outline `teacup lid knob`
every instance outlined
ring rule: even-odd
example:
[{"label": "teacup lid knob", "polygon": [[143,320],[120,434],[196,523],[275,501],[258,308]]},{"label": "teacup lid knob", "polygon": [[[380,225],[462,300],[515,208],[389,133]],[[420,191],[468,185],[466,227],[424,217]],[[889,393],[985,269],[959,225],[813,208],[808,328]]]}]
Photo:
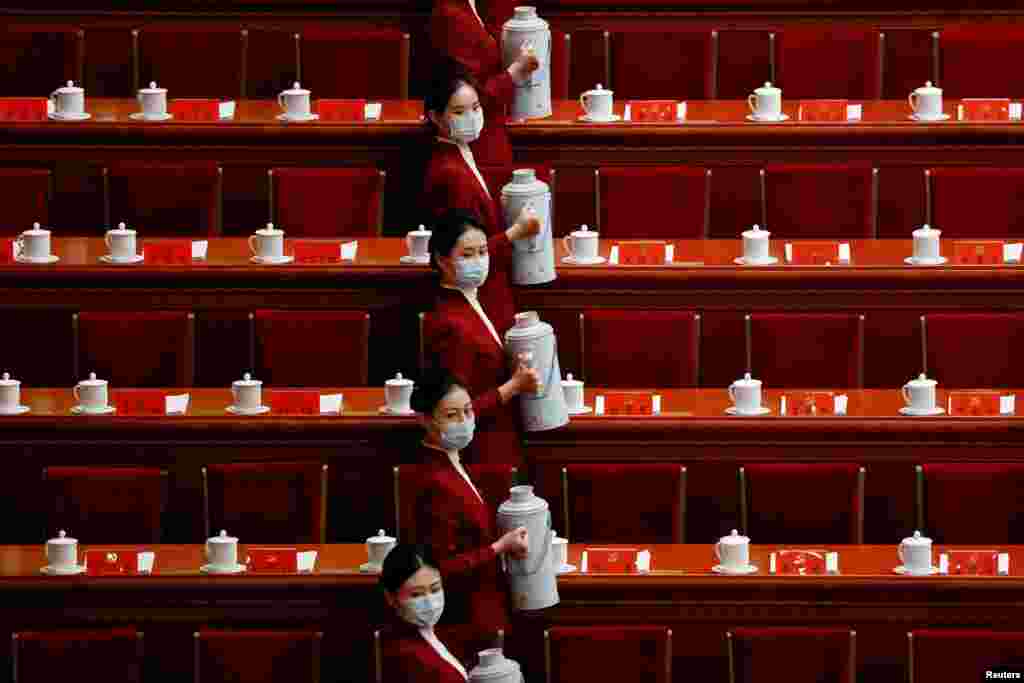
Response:
[{"label": "teacup lid knob", "polygon": [[244,373],[243,378],[244,381],[250,381],[251,379],[251,374],[249,373]]},{"label": "teacup lid knob", "polygon": [[401,372],[397,372],[395,376],[395,379],[398,380],[402,380],[403,378],[402,374]]},{"label": "teacup lid knob", "polygon": [[932,87],[932,82],[930,81],[926,81],[925,87],[929,87],[928,88]]},{"label": "teacup lid knob", "polygon": [[752,226],[752,230],[755,232],[760,232],[760,227],[757,223]]},{"label": "teacup lid knob", "polygon": [[62,539],[66,537],[66,533],[64,530],[60,530],[58,533],[58,538],[60,538]]},{"label": "teacup lid knob", "polygon": [[569,381],[573,381],[573,375],[572,373],[568,373],[567,376],[567,380]]},{"label": "teacup lid knob", "polygon": [[588,232],[589,230],[589,228],[587,224],[582,224],[580,230],[580,231],[584,232]]},{"label": "teacup lid knob", "polygon": [[736,529],[732,529],[730,533],[731,538],[732,537],[736,537],[739,535],[737,530]]},{"label": "teacup lid knob", "polygon": [[744,375],[744,380],[746,380],[748,381],[752,379],[752,376],[750,372],[746,372]]},{"label": "teacup lid knob", "polygon": [[222,529],[219,534],[219,536],[222,538],[226,538],[227,536],[227,531]]},{"label": "teacup lid knob", "polygon": [[918,379],[921,380],[926,380],[927,378],[925,373],[920,373]]},{"label": "teacup lid knob", "polygon": [[913,538],[916,539],[920,539],[921,537],[921,533],[919,530],[915,530],[913,534]]},{"label": "teacup lid knob", "polygon": [[126,228],[126,223],[124,222],[120,222],[117,229],[120,231],[124,231],[128,228]]},{"label": "teacup lid knob", "polygon": [[73,85],[74,85],[72,80],[68,80],[66,83],[66,87],[73,87]]},{"label": "teacup lid knob", "polygon": [[295,89],[297,90],[301,88],[300,83],[297,81],[293,83],[293,89]]},{"label": "teacup lid knob", "polygon": [[41,229],[41,224],[38,222],[34,222],[32,228],[33,230],[37,230]]},{"label": "teacup lid knob", "polygon": [[380,537],[384,537],[386,535],[384,529],[380,529],[378,532],[378,536]]},{"label": "teacup lid knob", "polygon": [[149,88],[152,89],[156,89],[157,85],[157,84],[155,81],[151,81],[149,85]]},{"label": "teacup lid knob", "polygon": [[89,376],[89,380],[92,381],[96,380],[97,378],[97,376],[95,372],[90,372]]},{"label": "teacup lid knob", "polygon": [[770,88],[772,87],[772,83],[770,81],[766,81],[764,85],[765,88]]},{"label": "teacup lid knob", "polygon": [[274,225],[272,222],[268,222],[266,225],[266,229],[268,230],[272,230],[274,229]]},{"label": "teacup lid knob", "polygon": [[10,379],[10,375],[8,372],[4,372],[2,378],[5,381]]},{"label": "teacup lid knob", "polygon": [[418,227],[418,230],[421,231],[421,232],[426,230],[425,226],[424,224],[420,224]]}]

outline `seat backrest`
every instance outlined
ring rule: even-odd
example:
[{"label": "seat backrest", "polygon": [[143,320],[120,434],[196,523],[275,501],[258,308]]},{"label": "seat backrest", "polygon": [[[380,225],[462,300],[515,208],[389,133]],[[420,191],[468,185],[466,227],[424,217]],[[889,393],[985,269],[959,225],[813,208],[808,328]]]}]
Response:
[{"label": "seat backrest", "polygon": [[382,226],[385,172],[373,167],[344,167],[324,168],[302,167],[280,167],[271,169],[271,200],[276,222],[291,237],[370,237],[381,235]]},{"label": "seat backrest", "polygon": [[975,167],[933,167],[925,171],[930,203],[930,221],[932,227],[942,230],[942,238],[999,238],[1024,236],[1024,228],[1018,218],[1024,211],[1024,167]]},{"label": "seat backrest", "polygon": [[160,164],[120,162],[104,169],[105,197],[105,222],[110,227],[124,221],[130,229],[138,229],[143,238],[150,236],[183,236],[220,235],[222,168],[215,162],[186,162],[178,164]]},{"label": "seat backrest", "polygon": [[870,163],[850,162],[835,164],[768,164],[765,170],[764,198],[767,227],[775,238],[808,238],[831,239],[872,238],[876,235],[877,212],[877,173]]},{"label": "seat backrest", "polygon": [[584,626],[580,627],[554,627],[544,631],[546,683],[571,683],[584,680],[648,681],[652,683],[669,683],[672,679],[672,630],[662,626]]},{"label": "seat backrest", "polygon": [[754,88],[775,79],[775,45],[777,37],[775,28],[752,26],[736,28],[717,28],[716,97],[720,99],[746,99]]},{"label": "seat backrest", "polygon": [[962,544],[1007,544],[1024,542],[1024,517],[1020,512],[1024,507],[1024,465],[1012,463],[934,463],[917,466],[918,528],[939,543]]},{"label": "seat backrest", "polygon": [[[291,87],[295,81],[299,80],[299,52],[301,37],[296,31],[272,27],[246,27],[245,71],[244,92],[248,99],[275,99],[280,92]],[[321,97],[318,92],[314,97]]]},{"label": "seat backrest", "polygon": [[740,484],[741,516],[745,532],[758,543],[859,544],[863,539],[864,496],[865,468],[849,463],[750,464],[740,468]]},{"label": "seat backrest", "polygon": [[764,683],[778,681],[780,672],[784,672],[786,680],[796,683],[853,683],[856,679],[856,661],[855,632],[848,629],[832,628],[738,628],[726,634],[731,683]]},{"label": "seat backrest", "polygon": [[588,309],[582,315],[583,378],[594,387],[642,388],[694,387],[698,385],[699,357],[700,316],[692,311],[632,310],[624,309]]},{"label": "seat backrest", "polygon": [[748,370],[768,388],[860,388],[863,384],[864,316],[853,313],[757,313],[747,316],[747,340]]},{"label": "seat backrest", "polygon": [[300,29],[300,77],[303,87],[310,89],[318,98],[408,99],[410,40],[409,34],[396,29],[376,27],[355,30],[322,24],[311,23]]},{"label": "seat backrest", "polygon": [[939,39],[941,76],[938,84],[943,88],[945,97],[951,98],[990,97],[1005,97],[1018,98],[1024,96],[1024,75],[1017,69],[992,68],[1008,55],[1018,51],[1024,43],[1024,28],[1016,24],[968,23],[956,23],[943,28]]},{"label": "seat backrest", "polygon": [[[957,629],[921,629],[908,633],[910,669],[912,683],[920,683],[931,680],[964,681],[985,679],[987,673],[1020,673],[1024,667],[1024,632],[1000,631],[961,628]],[[992,675],[991,680],[1001,680]]]},{"label": "seat backrest", "polygon": [[290,463],[273,463],[212,464],[203,468],[204,503],[207,537],[222,529],[251,543],[323,543],[326,535],[327,466],[316,462]]},{"label": "seat backrest", "polygon": [[[633,464],[569,464],[562,468],[563,486],[562,532],[572,543],[620,543],[627,539],[631,543],[675,544],[684,543],[686,486],[686,467],[672,463],[637,463]],[[616,500],[628,501],[628,505],[615,505]]]},{"label": "seat backrest", "polygon": [[49,225],[49,205],[52,189],[52,172],[45,168],[0,168],[0,187],[4,188],[7,206],[4,212],[4,219],[0,234],[14,236],[32,227],[33,222],[39,222],[44,228]]},{"label": "seat backrest", "polygon": [[710,169],[686,166],[604,166],[595,171],[598,228],[603,238],[644,239],[701,239],[707,236],[710,222],[710,208],[712,173]]},{"label": "seat backrest", "polygon": [[11,330],[18,330],[17,334],[0,335],[0,358],[4,358],[9,365],[3,371],[10,373],[12,378],[20,380],[23,387],[70,387],[76,380],[75,362],[74,319],[70,312],[57,309],[12,309],[5,312],[5,321]]},{"label": "seat backrest", "polygon": [[933,27],[919,27],[896,26],[881,28],[877,34],[878,51],[882,63],[881,72],[882,76],[881,99],[903,99],[913,90],[929,80],[936,84],[939,80],[938,68],[940,32]]},{"label": "seat backrest", "polygon": [[1024,386],[1024,372],[1016,361],[1019,340],[1024,338],[1024,314],[1007,312],[968,312],[964,313],[930,313],[923,316],[925,366],[930,376],[938,380],[941,386],[950,389],[1012,388]]},{"label": "seat backrest", "polygon": [[[611,66],[611,81],[609,87],[614,89],[616,97],[622,99],[641,99],[676,98],[682,100],[700,100],[713,99],[714,49],[716,45],[712,31],[706,28],[692,29],[671,27],[660,21],[660,24],[610,32]],[[658,65],[657,68],[637,68],[638,64]]]},{"label": "seat backrest", "polygon": [[368,379],[368,363],[370,316],[366,311],[338,311],[262,310],[253,313],[255,343],[258,375],[269,385],[300,387],[304,386],[330,387],[366,386]]},{"label": "seat backrest", "polygon": [[231,681],[235,683],[260,683],[266,681],[286,680],[298,683],[319,683],[321,670],[321,645],[324,633],[316,631],[236,631],[202,630],[194,633],[195,683],[212,683],[216,681]]},{"label": "seat backrest", "polygon": [[81,85],[83,62],[83,31],[77,26],[56,23],[50,24],[24,23],[12,18],[5,22],[4,30],[0,36],[0,63],[5,64],[0,76],[0,93],[9,97],[48,97],[53,90],[64,85],[67,80],[74,80],[76,85]]},{"label": "seat backrest", "polygon": [[157,468],[72,466],[68,467],[50,467],[43,470],[44,495],[43,502],[46,518],[45,538],[51,537],[63,529],[90,544],[148,544],[161,542],[163,516],[166,506],[168,491],[168,472]]},{"label": "seat backrest", "polygon": [[169,98],[188,97],[237,98],[242,97],[243,57],[247,36],[240,25],[229,22],[183,22],[154,23],[137,30],[138,87],[147,87],[151,81],[167,89]]},{"label": "seat backrest", "polygon": [[867,27],[837,24],[830,25],[813,24],[787,26],[777,33],[776,44],[777,65],[775,85],[782,88],[787,98],[814,99],[846,98],[853,99],[873,99],[877,97],[880,75],[879,55],[876,34]]},{"label": "seat backrest", "polygon": [[86,377],[94,371],[99,379],[107,379],[113,387],[191,387],[194,382],[194,315],[188,311],[110,312],[85,312],[77,313],[77,374]]},{"label": "seat backrest", "polygon": [[143,677],[144,645],[143,633],[131,627],[102,630],[21,631],[13,634],[12,643],[13,676],[16,683],[50,683],[56,680],[73,680],[85,671],[101,671],[107,680],[128,683],[139,683]]}]

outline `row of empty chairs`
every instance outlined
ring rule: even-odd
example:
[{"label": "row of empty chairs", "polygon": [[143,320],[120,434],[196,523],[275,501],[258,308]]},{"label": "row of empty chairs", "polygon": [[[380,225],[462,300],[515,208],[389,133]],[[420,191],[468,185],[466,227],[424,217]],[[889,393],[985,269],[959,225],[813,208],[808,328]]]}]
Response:
[{"label": "row of empty chairs", "polygon": [[[701,20],[671,19],[620,27],[553,30],[553,96],[563,99],[591,86],[582,79],[600,79],[626,98],[738,99],[764,80],[776,81],[790,97],[900,99],[927,80],[941,84],[952,97],[1024,96],[1024,78],[1009,70],[985,68],[1024,43],[1024,29],[1012,24],[968,23],[928,26],[881,27],[860,23],[805,24],[796,21],[772,26],[710,26]],[[84,82],[93,96],[131,96],[140,85],[155,80],[176,96],[271,97],[297,79],[318,96],[405,99],[410,94],[410,52],[430,52],[428,36],[416,33],[417,46],[410,46],[410,34],[388,25],[307,23],[290,30],[234,22],[151,22],[136,28],[81,27],[71,24],[8,23],[0,40],[0,58],[13,66],[0,79],[0,93],[7,95],[44,95],[69,77]]]},{"label": "row of empty chairs", "polygon": [[[704,315],[695,310],[592,309],[581,312],[545,311],[560,337],[562,370],[599,388],[680,388],[725,385],[749,371],[771,388],[849,388],[897,386],[924,369],[946,388],[1018,388],[1024,385],[1024,374],[1016,370],[1014,340],[1024,333],[1024,314],[1016,312],[930,313],[922,316],[906,315],[898,328],[876,323],[874,313],[757,313],[734,316],[736,324],[704,325]],[[0,365],[28,387],[69,387],[92,371],[116,388],[224,386],[249,371],[270,386],[365,386],[369,382],[371,314],[365,311],[329,310],[258,310],[254,312],[124,311],[73,312],[43,309],[9,311],[8,322],[21,332],[0,340]],[[916,339],[917,349],[901,359],[902,367],[892,358],[892,338]],[[425,367],[424,349],[418,359],[390,357],[391,372]]]},{"label": "row of empty chairs", "polygon": [[[709,167],[668,165],[650,166],[602,166],[594,171],[593,212],[600,235],[607,238],[736,238],[755,222],[781,238],[842,238],[909,237],[916,224],[895,225],[890,208],[882,225],[880,206],[884,192],[887,207],[898,190],[885,187],[890,174],[868,162],[819,164],[770,164],[739,179]],[[103,222],[108,227],[123,221],[146,236],[220,236],[224,219],[223,168],[214,161],[176,164],[117,163],[102,169]],[[329,167],[269,168],[266,217],[285,230],[289,237],[380,236],[383,226],[386,173],[374,167]],[[949,167],[922,168],[918,195],[925,206],[910,206],[916,200],[904,199],[901,214],[921,216],[948,237],[1023,237],[1024,226],[1017,218],[1024,212],[1024,167]],[[14,235],[37,221],[46,223],[54,197],[52,173],[48,169],[0,168],[0,178],[13,190],[1,231]],[[509,168],[484,168],[492,192],[497,192],[512,174]],[[542,169],[541,177],[551,185],[557,207],[559,196],[555,170]],[[69,234],[100,234],[100,226],[76,225]],[[578,189],[568,199],[580,205]],[[905,182],[902,176],[895,181],[901,188]],[[567,228],[555,219],[561,233]]]}]

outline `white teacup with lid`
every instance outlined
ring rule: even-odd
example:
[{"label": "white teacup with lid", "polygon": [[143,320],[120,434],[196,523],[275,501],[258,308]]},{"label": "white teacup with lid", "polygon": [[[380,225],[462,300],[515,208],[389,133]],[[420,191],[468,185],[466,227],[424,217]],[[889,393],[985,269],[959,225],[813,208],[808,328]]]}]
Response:
[{"label": "white teacup with lid", "polygon": [[78,563],[78,540],[67,536],[65,530],[60,530],[57,537],[50,539],[46,542],[45,551],[47,566],[43,568],[43,573],[54,574],[75,574],[80,573],[84,570]]},{"label": "white teacup with lid", "polygon": [[734,572],[741,573],[756,570],[749,562],[749,549],[750,541],[749,537],[739,535],[737,530],[733,529],[728,536],[723,536],[714,546],[714,554],[719,563],[718,571],[727,573]]},{"label": "white teacup with lid", "polygon": [[49,98],[53,103],[53,110],[52,117],[58,119],[82,120],[90,117],[84,110],[84,88],[75,86],[73,81],[68,80],[65,86],[59,88],[52,92]]},{"label": "white teacup with lid", "polygon": [[238,537],[229,537],[226,530],[220,530],[219,535],[206,539],[205,552],[208,563],[201,568],[202,571],[210,573],[233,573],[243,570],[244,566],[238,564]]},{"label": "white teacup with lid", "polygon": [[73,389],[73,395],[78,403],[72,411],[83,413],[102,413],[109,412],[113,407],[108,405],[108,380],[98,379],[95,372],[90,372],[88,379],[80,381]]},{"label": "white teacup with lid", "polygon": [[756,88],[752,94],[748,96],[748,103],[751,113],[751,118],[755,120],[772,121],[784,120],[786,118],[782,115],[781,104],[782,100],[781,89],[773,86],[771,82],[765,82],[763,87]]},{"label": "white teacup with lid", "polygon": [[148,83],[150,87],[139,89],[137,93],[137,99],[141,107],[141,118],[146,119],[154,119],[161,120],[169,117],[167,110],[167,89],[158,87],[156,81]]},{"label": "white teacup with lid", "polygon": [[478,652],[479,662],[468,674],[468,683],[521,683],[523,679],[519,664],[514,660],[504,657],[502,648],[490,648]]},{"label": "white teacup with lid", "polygon": [[936,394],[937,380],[927,378],[922,372],[918,377],[908,382],[900,389],[906,407],[899,412],[906,414],[917,415],[937,414],[944,411],[936,405]]},{"label": "white teacup with lid", "polygon": [[29,407],[20,405],[20,381],[16,379],[12,379],[8,372],[4,372],[0,379],[0,415],[13,415],[22,414],[29,411]]},{"label": "white teacup with lid", "polygon": [[593,121],[610,121],[614,119],[613,110],[613,91],[606,89],[599,83],[594,89],[588,90],[582,93],[579,99],[580,104],[586,113],[585,119]]},{"label": "white teacup with lid", "polygon": [[139,256],[137,252],[137,234],[135,230],[127,228],[126,223],[120,222],[117,228],[106,232],[104,240],[108,250],[108,260],[118,263],[131,262],[137,260]]},{"label": "white teacup with lid", "polygon": [[377,535],[366,538],[366,545],[368,557],[368,561],[359,569],[369,572],[380,572],[384,560],[397,543],[397,539],[386,534],[384,529],[380,529]]},{"label": "white teacup with lid", "polygon": [[311,120],[319,117],[311,113],[311,91],[301,87],[300,83],[295,81],[292,88],[282,91],[278,96],[278,102],[283,112],[278,118],[282,120]]},{"label": "white teacup with lid", "polygon": [[929,80],[924,86],[916,88],[908,97],[908,101],[913,112],[912,118],[922,121],[935,121],[947,118],[943,112],[943,90],[934,86]]},{"label": "white teacup with lid", "polygon": [[411,263],[424,264],[429,263],[430,259],[429,250],[429,243],[432,233],[421,224],[417,230],[409,231],[406,235],[405,241],[407,246],[408,254],[400,259],[403,263]]},{"label": "white teacup with lid", "polygon": [[584,404],[584,382],[574,379],[573,373],[568,373],[565,379],[561,381],[562,388],[569,414],[580,414],[590,411]]},{"label": "white teacup with lid", "polygon": [[906,262],[913,265],[934,265],[943,263],[947,260],[941,256],[940,243],[941,230],[932,228],[927,223],[912,232],[913,242],[913,256],[907,259]]},{"label": "white teacup with lid", "polygon": [[734,381],[728,388],[728,394],[735,405],[726,412],[738,415],[757,415],[762,414],[766,411],[762,406],[762,381],[752,378],[751,373],[747,372],[742,379]]},{"label": "white teacup with lid", "polygon": [[51,253],[51,231],[42,228],[39,222],[35,222],[30,230],[23,231],[16,240],[18,259],[29,262],[49,262],[57,259]]},{"label": "white teacup with lid", "polygon": [[932,539],[923,536],[920,531],[915,530],[913,536],[904,538],[898,548],[898,555],[901,565],[897,570],[902,573],[923,575],[933,573],[932,556]]},{"label": "white teacup with lid", "polygon": [[385,395],[386,405],[381,408],[381,412],[393,414],[406,415],[413,413],[410,403],[414,385],[413,381],[403,377],[402,373],[398,372],[395,377],[385,381]]},{"label": "white teacup with lid", "polygon": [[272,263],[286,260],[284,254],[284,231],[276,228],[273,223],[267,223],[266,227],[258,230],[247,239],[254,261]]},{"label": "white teacup with lid", "polygon": [[230,412],[242,414],[250,414],[266,412],[270,408],[262,405],[262,381],[252,378],[251,373],[244,373],[243,378],[232,383],[232,392],[233,404],[229,408]]},{"label": "white teacup with lid", "polygon": [[563,244],[569,255],[563,259],[563,262],[581,264],[594,264],[601,263],[605,260],[599,256],[599,235],[597,231],[591,231],[587,224],[582,224],[579,229],[563,237]]},{"label": "white teacup with lid", "polygon": [[734,262],[744,265],[763,265],[777,263],[777,258],[770,256],[770,231],[761,229],[757,223],[752,228],[741,233],[743,250],[743,256]]}]

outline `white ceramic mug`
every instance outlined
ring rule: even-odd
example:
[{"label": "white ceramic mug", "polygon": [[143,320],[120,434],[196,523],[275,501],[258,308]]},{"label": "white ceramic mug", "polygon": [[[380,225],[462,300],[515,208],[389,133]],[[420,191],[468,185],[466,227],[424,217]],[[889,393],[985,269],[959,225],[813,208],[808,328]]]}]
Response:
[{"label": "white ceramic mug", "polygon": [[96,373],[92,372],[87,380],[80,381],[73,389],[73,395],[81,409],[85,412],[102,412],[108,408],[108,381],[97,379]]},{"label": "white ceramic mug", "polygon": [[164,117],[167,113],[167,88],[159,88],[155,82],[151,82],[148,88],[140,89],[137,94],[137,99],[145,117],[150,118]]},{"label": "white ceramic mug", "polygon": [[409,257],[419,260],[427,260],[429,257],[429,242],[432,233],[421,224],[418,230],[408,232],[406,236],[406,243]]},{"label": "white ceramic mug", "polygon": [[744,261],[748,263],[762,263],[768,261],[770,257],[770,237],[771,233],[769,231],[760,229],[759,225],[755,224],[751,230],[743,231],[742,236]]},{"label": "white ceramic mug", "polygon": [[936,390],[937,382],[928,378],[922,373],[919,377],[906,383],[902,388],[901,391],[905,404],[914,410],[921,411],[933,410],[936,406]]},{"label": "white ceramic mug", "polygon": [[932,565],[932,542],[930,538],[923,537],[919,531],[915,531],[913,536],[904,538],[898,548],[898,556],[901,563],[908,573],[925,574],[930,572]]},{"label": "white ceramic mug", "polygon": [[288,118],[308,118],[311,112],[310,99],[311,93],[309,90],[301,88],[300,83],[294,82],[293,88],[281,92],[278,96],[278,102],[280,107]]},{"label": "white ceramic mug", "polygon": [[127,229],[125,223],[120,223],[117,229],[107,231],[105,238],[105,243],[112,259],[124,261],[133,259],[137,256],[136,239],[137,235],[136,231]]},{"label": "white ceramic mug", "polygon": [[216,568],[223,569],[234,569],[237,565],[237,553],[238,539],[233,537],[228,537],[226,530],[221,530],[219,535],[208,539],[205,548],[206,556],[209,564]]},{"label": "white ceramic mug", "polygon": [[613,91],[605,89],[599,83],[595,89],[589,90],[581,94],[579,101],[584,110],[589,118],[596,120],[607,120],[612,118],[613,112]]},{"label": "white ceramic mug", "polygon": [[560,570],[563,566],[568,564],[568,539],[564,538],[558,537],[552,532],[553,536],[552,541],[552,550],[551,554],[553,567],[556,572]]},{"label": "white ceramic mug", "polygon": [[262,407],[262,398],[261,393],[262,381],[252,379],[250,373],[245,373],[243,379],[234,381],[232,387],[233,406],[238,410],[243,412],[250,411],[256,411]]},{"label": "white ceramic mug", "polygon": [[32,229],[25,231],[17,238],[18,252],[22,257],[26,257],[30,259],[45,259],[51,256],[51,232],[41,228],[39,223],[34,223]]},{"label": "white ceramic mug", "polygon": [[58,570],[69,570],[77,567],[77,540],[73,538],[67,537],[66,532],[61,530],[56,538],[48,540],[46,544],[45,550],[47,565]]},{"label": "white ceramic mug", "polygon": [[397,539],[387,536],[382,528],[378,534],[367,539],[366,544],[368,559],[368,563],[377,567],[381,566],[386,557],[395,546],[397,542]]},{"label": "white ceramic mug", "polygon": [[909,95],[908,100],[911,108],[919,119],[926,120],[933,120],[941,118],[943,111],[942,89],[937,87],[933,87],[930,81],[925,86],[917,88]]},{"label": "white ceramic mug", "polygon": [[561,381],[563,393],[567,406],[570,411],[578,411],[584,409],[584,382],[574,379],[573,373],[568,373],[565,380]]},{"label": "white ceramic mug", "polygon": [[941,255],[940,248],[940,242],[941,230],[932,229],[927,223],[920,228],[912,232],[913,242],[913,258],[921,262],[938,261]]},{"label": "white ceramic mug", "polygon": [[577,261],[593,260],[598,256],[599,250],[599,236],[597,231],[590,231],[587,225],[582,225],[580,229],[569,234],[563,237],[563,243],[567,252]]},{"label": "white ceramic mug", "polygon": [[749,538],[738,534],[737,530],[733,529],[729,536],[724,536],[714,546],[715,557],[724,568],[735,570],[744,569],[749,566]]},{"label": "white ceramic mug", "polygon": [[20,381],[11,378],[9,373],[5,372],[0,379],[0,413],[5,412],[12,412],[19,408],[20,404]]},{"label": "white ceramic mug", "polygon": [[760,380],[752,379],[750,372],[745,374],[744,378],[733,382],[728,388],[729,395],[734,404],[737,414],[757,414],[761,408],[761,402],[762,384]]},{"label": "white ceramic mug", "polygon": [[53,101],[54,113],[58,115],[80,115],[84,113],[84,89],[80,87],[75,87],[73,81],[68,80],[64,87],[59,88],[52,93],[49,99]]},{"label": "white ceramic mug", "polygon": [[257,230],[255,234],[250,236],[248,240],[249,246],[252,254],[262,259],[279,259],[283,258],[284,252],[284,231],[274,228],[273,223],[268,223],[266,228]]},{"label": "white ceramic mug", "polygon": [[396,373],[395,377],[386,381],[385,386],[385,398],[387,407],[389,411],[397,413],[407,413],[411,411],[411,407],[410,403],[414,385],[413,381],[403,378],[402,373]]},{"label": "white ceramic mug", "polygon": [[781,106],[781,89],[772,86],[771,82],[766,82],[763,87],[755,89],[753,93],[748,96],[748,105],[754,117],[762,119],[776,119],[780,118],[782,113]]}]

